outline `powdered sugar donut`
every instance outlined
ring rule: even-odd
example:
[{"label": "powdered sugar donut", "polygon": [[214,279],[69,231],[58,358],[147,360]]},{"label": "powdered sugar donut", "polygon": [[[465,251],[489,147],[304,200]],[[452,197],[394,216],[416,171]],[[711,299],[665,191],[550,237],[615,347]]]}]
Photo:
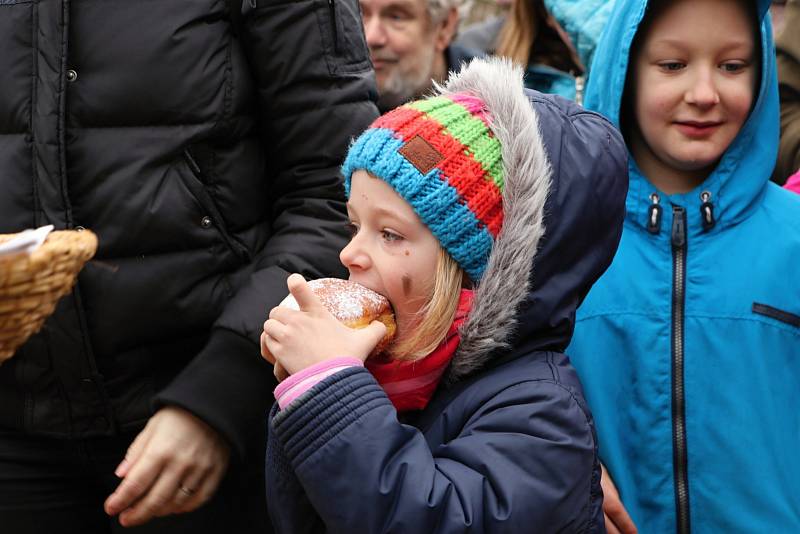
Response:
[{"label": "powdered sugar donut", "polygon": [[[386,324],[386,333],[373,351],[373,355],[381,352],[394,337],[396,330],[395,318],[389,301],[383,296],[353,281],[333,278],[323,278],[307,282],[309,286],[325,307],[341,322],[351,328],[357,329],[367,327],[374,319]],[[289,294],[279,305],[298,311],[299,307],[293,296]]]}]

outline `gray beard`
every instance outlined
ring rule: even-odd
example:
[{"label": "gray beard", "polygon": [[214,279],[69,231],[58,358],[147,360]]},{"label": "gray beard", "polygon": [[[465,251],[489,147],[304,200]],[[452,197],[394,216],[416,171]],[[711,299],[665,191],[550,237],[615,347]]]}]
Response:
[{"label": "gray beard", "polygon": [[383,89],[379,91],[378,107],[381,113],[389,111],[429,91],[432,85],[431,81],[435,56],[435,50],[431,47],[428,53],[421,58],[416,64],[427,65],[427,69],[421,68],[416,72],[408,73],[404,76],[398,72],[394,73],[387,81]]}]

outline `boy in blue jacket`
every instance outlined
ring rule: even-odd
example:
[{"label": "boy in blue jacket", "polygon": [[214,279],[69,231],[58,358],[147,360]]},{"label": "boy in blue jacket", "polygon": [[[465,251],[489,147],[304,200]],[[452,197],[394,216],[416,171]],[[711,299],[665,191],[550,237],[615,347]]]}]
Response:
[{"label": "boy in blue jacket", "polygon": [[[619,0],[599,45],[585,103],[622,127],[630,153],[627,213],[620,247],[610,269],[595,285],[578,312],[576,332],[568,351],[581,379],[597,422],[601,457],[610,477],[604,486],[608,511],[621,500],[641,532],[800,532],[800,414],[800,280],[785,270],[800,263],[800,199],[769,182],[778,147],[778,90],[767,0],[683,0],[665,1]],[[613,526],[630,533],[623,520]]]},{"label": "boy in blue jacket", "polygon": [[277,405],[270,414],[267,460],[268,507],[278,532],[439,533],[604,532],[599,466],[592,423],[576,375],[562,352],[570,340],[576,306],[611,260],[621,231],[626,183],[624,146],[620,134],[604,119],[560,98],[522,92],[522,71],[501,60],[476,60],[448,82],[438,95],[397,108],[377,120],[352,146],[344,165],[353,238],[339,255],[353,280],[388,297],[397,317],[397,337],[387,356],[365,359],[385,331],[380,322],[362,330],[348,330],[330,315],[300,277],[290,277],[288,284],[301,309],[273,308],[264,330],[264,346],[290,375],[276,390]]}]

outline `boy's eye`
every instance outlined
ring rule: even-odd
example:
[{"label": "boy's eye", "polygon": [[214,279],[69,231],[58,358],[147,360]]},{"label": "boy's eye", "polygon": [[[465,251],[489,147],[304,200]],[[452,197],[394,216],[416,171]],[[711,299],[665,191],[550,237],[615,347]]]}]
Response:
[{"label": "boy's eye", "polygon": [[680,70],[686,65],[680,62],[672,62],[668,62],[660,63],[659,66],[663,70],[672,72]]},{"label": "boy's eye", "polygon": [[734,73],[742,71],[747,66],[743,63],[723,63],[722,68],[725,72]]},{"label": "boy's eye", "polygon": [[394,242],[399,241],[403,239],[403,237],[391,231],[387,230],[382,230],[381,233],[384,240],[388,242]]},{"label": "boy's eye", "polygon": [[345,227],[350,237],[354,237],[358,232],[359,228],[356,224],[352,222],[345,223]]}]

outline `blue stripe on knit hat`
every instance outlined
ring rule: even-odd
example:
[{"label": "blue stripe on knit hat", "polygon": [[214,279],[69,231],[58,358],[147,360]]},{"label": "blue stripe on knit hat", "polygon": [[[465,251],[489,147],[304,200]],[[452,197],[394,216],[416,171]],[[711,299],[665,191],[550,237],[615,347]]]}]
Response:
[{"label": "blue stripe on knit hat", "polygon": [[448,184],[440,169],[435,168],[424,175],[397,151],[405,144],[390,129],[374,128],[366,131],[351,146],[342,168],[346,193],[349,199],[352,172],[362,169],[386,182],[411,205],[415,212],[438,240],[442,246],[475,282],[481,278],[493,245],[493,239],[487,228],[483,226],[460,197],[456,189]]}]

